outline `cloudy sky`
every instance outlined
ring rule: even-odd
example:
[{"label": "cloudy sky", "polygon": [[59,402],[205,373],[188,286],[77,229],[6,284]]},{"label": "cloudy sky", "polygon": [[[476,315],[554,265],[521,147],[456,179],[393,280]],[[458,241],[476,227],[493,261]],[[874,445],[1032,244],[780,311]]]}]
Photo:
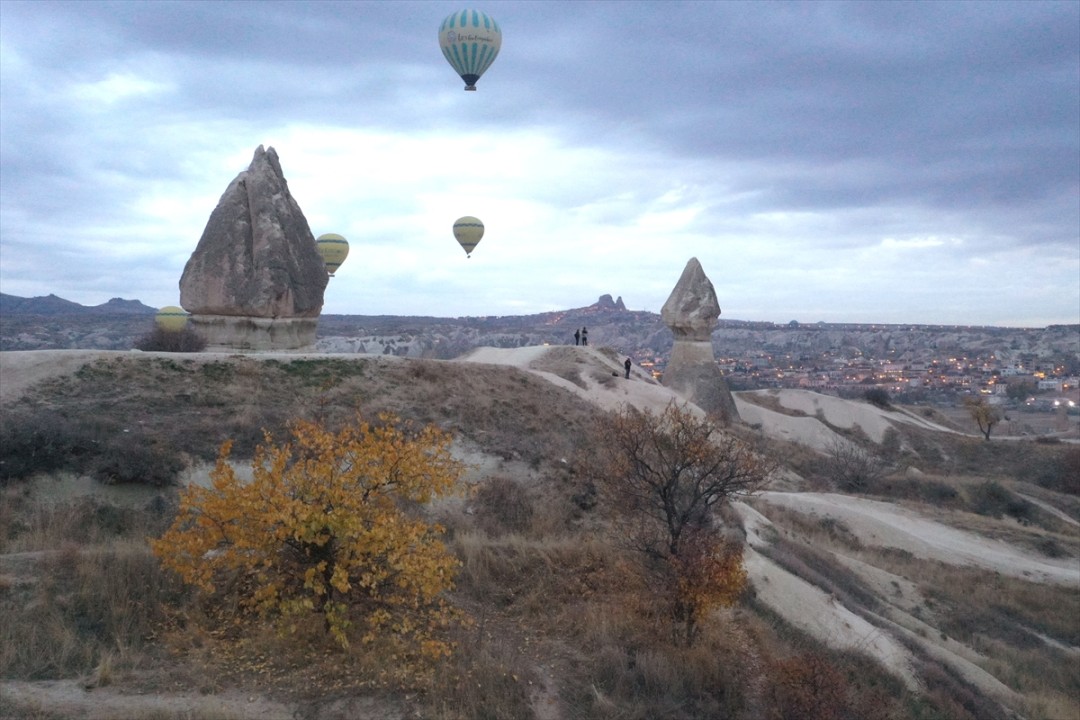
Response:
[{"label": "cloudy sky", "polygon": [[[91,306],[119,296],[158,307],[179,302],[178,280],[222,192],[262,144],[276,148],[287,180],[315,235],[336,231],[349,239],[353,251],[326,291],[324,313],[460,316],[524,314],[589,305],[602,294],[622,296],[629,309],[659,311],[690,257],[697,257],[716,288],[724,318],[743,320],[1023,325],[1080,322],[1080,2],[499,2],[476,5],[500,22],[502,53],[470,93],[438,50],[437,27],[458,2],[89,2],[0,0],[0,291],[26,297],[52,293]],[[452,238],[451,225],[462,214],[481,217],[487,233],[470,260]]]}]

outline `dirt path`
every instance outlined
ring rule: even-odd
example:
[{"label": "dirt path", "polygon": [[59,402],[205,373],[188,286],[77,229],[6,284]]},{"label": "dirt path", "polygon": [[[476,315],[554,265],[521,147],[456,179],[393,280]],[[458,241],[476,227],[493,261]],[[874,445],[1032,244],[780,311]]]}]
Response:
[{"label": "dirt path", "polygon": [[54,681],[0,681],[0,718],[14,718],[31,717],[43,713],[55,716],[88,720],[133,720],[146,717],[232,718],[236,720],[293,720],[296,708],[260,697],[234,692],[206,695],[191,692],[147,695],[129,693],[113,687],[104,687],[87,690],[79,682],[71,680]]}]

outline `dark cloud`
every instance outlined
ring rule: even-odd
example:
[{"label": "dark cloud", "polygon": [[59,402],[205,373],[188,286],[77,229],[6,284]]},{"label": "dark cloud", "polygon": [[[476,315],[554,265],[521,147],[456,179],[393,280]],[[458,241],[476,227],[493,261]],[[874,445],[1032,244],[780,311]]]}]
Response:
[{"label": "dark cloud", "polygon": [[[203,196],[219,192],[237,171],[220,154],[247,156],[256,145],[306,126],[310,133],[347,131],[447,138],[445,156],[402,158],[419,177],[455,156],[453,137],[535,133],[550,139],[550,167],[573,156],[574,177],[562,178],[548,167],[542,184],[508,167],[532,200],[612,228],[633,229],[637,212],[662,212],[664,195],[677,189],[681,204],[699,213],[685,226],[700,237],[779,232],[778,218],[803,217],[821,248],[872,248],[884,238],[951,237],[963,240],[959,254],[1029,247],[1053,252],[1080,268],[1080,2],[800,3],[722,2],[488,2],[483,6],[504,28],[504,50],[475,93],[466,93],[436,50],[436,24],[458,5],[426,2],[27,2],[3,1],[0,125],[0,185],[5,256],[27,238],[95,228],[122,231],[135,203],[153,186],[166,194],[187,187]],[[353,178],[366,168],[339,168],[342,178]],[[278,147],[288,169],[290,148]],[[5,261],[5,279],[18,263]]]}]

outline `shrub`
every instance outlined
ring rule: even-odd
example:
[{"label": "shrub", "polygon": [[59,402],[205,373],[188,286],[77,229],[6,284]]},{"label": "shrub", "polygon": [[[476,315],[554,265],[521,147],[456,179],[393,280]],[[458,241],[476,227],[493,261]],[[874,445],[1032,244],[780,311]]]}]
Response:
[{"label": "shrub", "polygon": [[39,410],[34,412],[18,411],[6,417],[0,435],[0,483],[27,478],[35,474],[68,471],[87,474],[104,483],[132,483],[162,486],[170,484],[184,467],[179,449],[136,428],[134,432],[111,419],[72,417],[49,410]]},{"label": "shrub", "polygon": [[1026,524],[1032,520],[1036,514],[1036,509],[1033,504],[1019,497],[995,481],[988,481],[975,486],[969,490],[969,498],[973,511],[979,514],[997,518],[1007,515],[1016,519],[1021,522]]},{"label": "shrub", "polygon": [[869,402],[877,407],[884,409],[891,409],[891,399],[888,392],[882,388],[870,388],[865,391],[864,398]]},{"label": "shrub", "polygon": [[1080,496],[1080,447],[1070,447],[1065,450],[1056,461],[1046,465],[1036,474],[1035,481],[1041,486],[1059,492]]},{"label": "shrub", "polygon": [[774,662],[771,674],[771,712],[769,717],[773,720],[805,720],[810,717],[819,720],[841,720],[848,706],[846,679],[825,656],[813,652]]},{"label": "shrub", "polygon": [[209,597],[219,601],[233,593],[241,612],[232,622],[268,618],[283,632],[295,632],[303,618],[318,618],[339,646],[348,647],[351,639],[365,644],[388,643],[399,647],[399,668],[420,670],[427,661],[448,656],[451,646],[436,637],[455,615],[443,597],[460,565],[441,542],[442,528],[410,516],[405,510],[451,491],[464,467],[450,455],[450,437],[432,426],[417,430],[385,415],[377,427],[358,418],[335,434],[316,422],[298,421],[292,425],[292,442],[275,446],[269,434],[255,452],[250,483],[240,480],[228,461],[230,445],[225,442],[212,475],[212,487],[189,486],[181,495],[180,510],[172,527],[151,545],[165,567]]},{"label": "shrub", "polygon": [[866,492],[884,476],[886,471],[886,464],[877,454],[850,441],[836,437],[827,449],[827,457],[825,461],[825,473],[835,483],[836,487],[845,492]]},{"label": "shrub", "polygon": [[533,503],[526,490],[518,483],[503,476],[497,476],[490,479],[478,488],[473,504],[477,525],[489,535],[496,536],[507,533],[522,533],[530,527],[534,512]]},{"label": "shrub", "polygon": [[142,351],[173,352],[179,353],[184,352],[200,352],[206,349],[207,341],[203,338],[190,327],[186,327],[181,331],[169,330],[156,326],[153,330],[137,339],[134,344],[135,348]]},{"label": "shrub", "polygon": [[184,467],[184,463],[175,449],[160,440],[150,438],[140,433],[127,435],[123,434],[105,443],[97,456],[89,464],[90,474],[99,481],[108,484],[143,484],[153,486],[163,486],[171,484]]}]

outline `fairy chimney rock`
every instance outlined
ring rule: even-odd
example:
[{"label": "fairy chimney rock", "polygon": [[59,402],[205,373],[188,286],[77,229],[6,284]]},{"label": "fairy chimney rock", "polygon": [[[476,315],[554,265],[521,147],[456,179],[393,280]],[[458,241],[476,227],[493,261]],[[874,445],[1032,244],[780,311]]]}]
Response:
[{"label": "fairy chimney rock", "polygon": [[672,331],[676,340],[701,341],[710,341],[712,331],[717,327],[717,320],[721,312],[713,285],[706,276],[697,258],[690,258],[680,278],[661,311],[661,319]]},{"label": "fairy chimney rock", "polygon": [[300,207],[290,192],[274,148],[264,149],[260,144],[250,165],[231,182],[211,214],[198,245],[186,265],[180,281],[180,302],[184,309],[194,314],[267,318],[317,318],[321,310],[328,277],[313,235]]},{"label": "fairy chimney rock", "polygon": [[210,216],[196,248],[185,266],[180,282],[180,303],[191,315],[195,328],[203,333],[211,347],[239,349],[287,349],[312,345],[328,279],[324,264],[306,218],[290,192],[275,149],[259,145],[248,168],[230,183]]},{"label": "fairy chimney rock", "polygon": [[714,288],[696,258],[691,258],[661,312],[662,321],[673,331],[674,341],[670,357],[662,379],[664,385],[726,423],[739,421],[740,417],[732,395],[716,362],[710,334],[717,326],[720,309]]}]

